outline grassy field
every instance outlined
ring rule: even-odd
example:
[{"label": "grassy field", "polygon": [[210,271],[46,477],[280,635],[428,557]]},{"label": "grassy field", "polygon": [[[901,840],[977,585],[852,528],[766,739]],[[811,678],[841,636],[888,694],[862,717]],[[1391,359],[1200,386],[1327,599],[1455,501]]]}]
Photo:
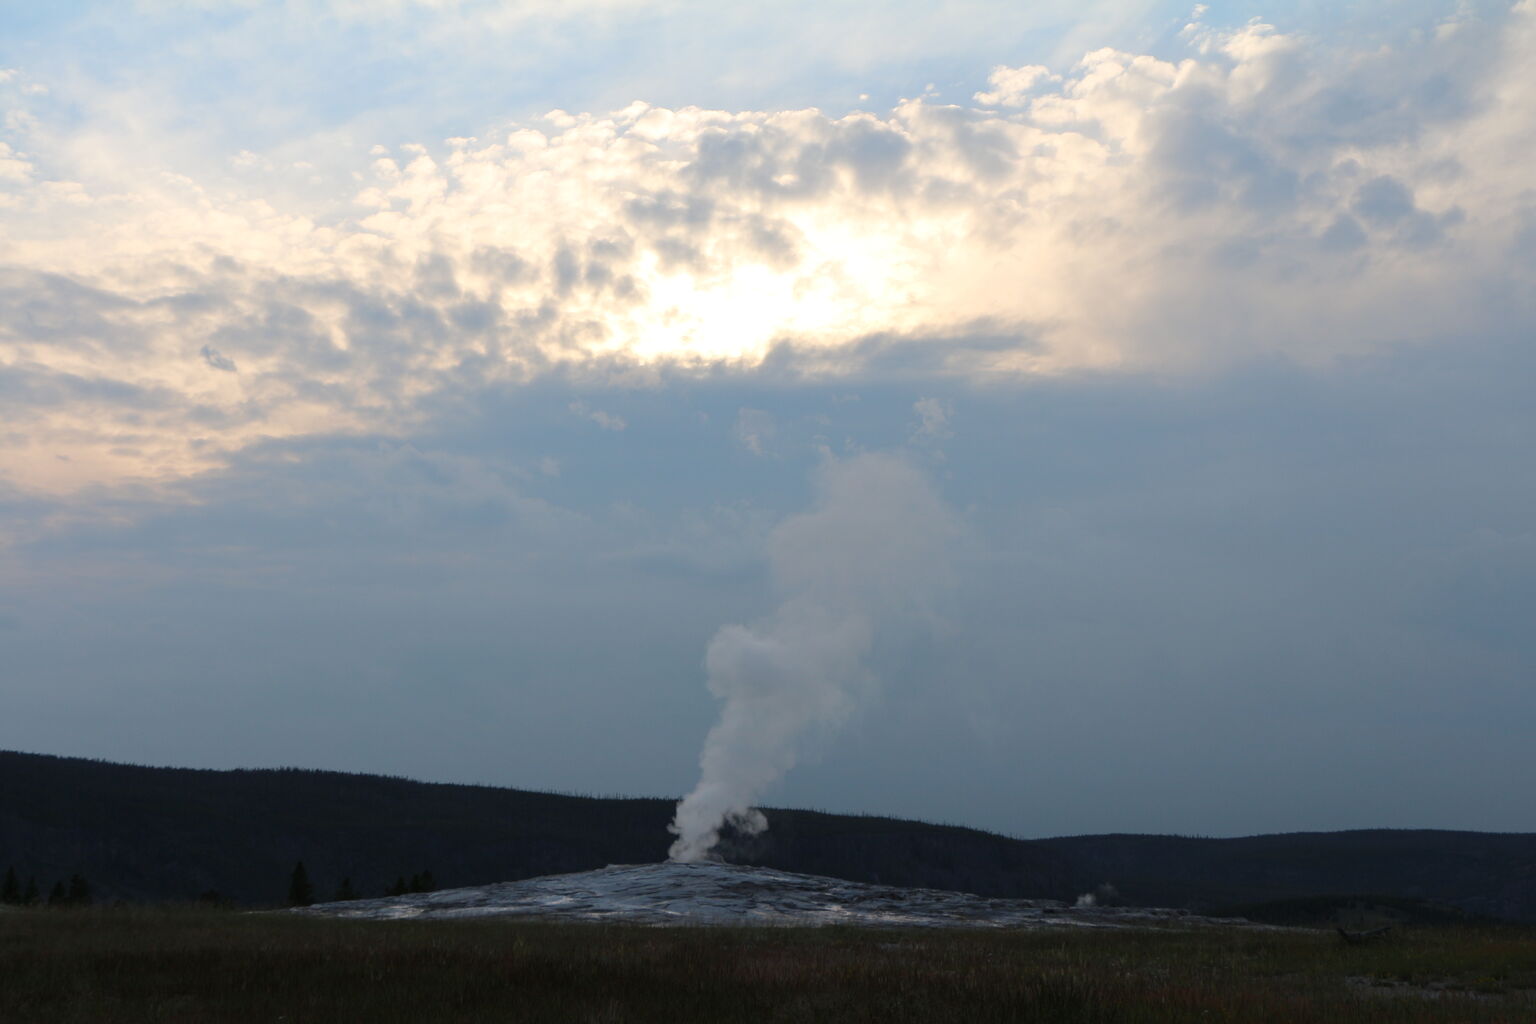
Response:
[{"label": "grassy field", "polygon": [[357,922],[212,910],[118,909],[0,912],[0,1021],[169,1022],[669,1021],[881,1021],[1303,1022],[1536,1021],[1536,930],[1470,927],[1404,931],[1381,943],[1347,947],[1325,932],[1227,930],[1110,932],[890,931],[839,929],[660,929],[499,921],[433,922]]}]

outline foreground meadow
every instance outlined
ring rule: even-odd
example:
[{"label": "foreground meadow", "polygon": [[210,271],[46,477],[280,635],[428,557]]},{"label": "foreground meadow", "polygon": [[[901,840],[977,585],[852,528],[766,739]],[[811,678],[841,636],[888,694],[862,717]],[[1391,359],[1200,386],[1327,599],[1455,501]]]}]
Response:
[{"label": "foreground meadow", "polygon": [[1019,931],[657,928],[499,921],[370,922],[216,910],[135,909],[0,913],[0,1021],[142,1022],[517,1021],[890,1021],[1297,1022],[1536,1021],[1536,929],[1470,927],[1405,931],[1381,943],[1348,947],[1324,932],[1209,929],[1192,931]]}]

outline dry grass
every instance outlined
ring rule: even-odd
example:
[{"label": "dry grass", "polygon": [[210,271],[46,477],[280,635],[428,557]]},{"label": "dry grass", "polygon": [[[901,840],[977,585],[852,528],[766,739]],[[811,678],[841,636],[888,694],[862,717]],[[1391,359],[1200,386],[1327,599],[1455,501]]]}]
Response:
[{"label": "dry grass", "polygon": [[664,929],[498,921],[362,922],[201,910],[123,909],[90,911],[18,911],[0,915],[0,1022],[201,1022],[668,1021],[882,1021],[1303,1022],[1536,1021],[1536,933],[1528,929],[1450,929],[1410,931],[1370,947],[1345,947],[1327,933],[1212,930],[1123,932],[887,931],[844,929]]}]

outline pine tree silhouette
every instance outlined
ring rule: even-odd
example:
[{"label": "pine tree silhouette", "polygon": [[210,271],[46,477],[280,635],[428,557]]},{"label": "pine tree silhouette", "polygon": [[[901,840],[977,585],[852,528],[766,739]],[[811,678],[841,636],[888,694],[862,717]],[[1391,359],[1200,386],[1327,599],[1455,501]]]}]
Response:
[{"label": "pine tree silhouette", "polygon": [[18,878],[13,865],[7,869],[3,881],[0,885],[0,903],[15,905],[21,903],[22,894]]},{"label": "pine tree silhouette", "polygon": [[91,905],[93,900],[92,889],[88,882],[77,872],[70,877],[66,898],[67,905],[74,907],[83,907]]},{"label": "pine tree silhouette", "polygon": [[313,904],[314,890],[301,859],[295,865],[290,878],[288,897],[288,905],[293,906],[308,906]]},{"label": "pine tree silhouette", "polygon": [[60,881],[55,883],[51,890],[47,899],[47,905],[50,907],[61,907],[67,905],[67,893],[63,882]]},{"label": "pine tree silhouette", "polygon": [[22,896],[22,904],[26,906],[36,906],[40,901],[41,897],[39,889],[36,882],[35,876],[29,876],[27,884]]},{"label": "pine tree silhouette", "polygon": [[391,887],[386,892],[386,896],[393,897],[403,895],[410,891],[403,876],[399,876]]},{"label": "pine tree silhouette", "polygon": [[338,887],[333,897],[333,901],[339,902],[355,900],[360,898],[359,893],[353,887],[350,877],[344,877],[341,883]]}]

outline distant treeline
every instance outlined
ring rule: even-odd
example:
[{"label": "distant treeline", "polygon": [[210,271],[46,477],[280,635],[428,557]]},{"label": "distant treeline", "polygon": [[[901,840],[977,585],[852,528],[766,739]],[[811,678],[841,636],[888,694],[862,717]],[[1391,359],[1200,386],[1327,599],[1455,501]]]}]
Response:
[{"label": "distant treeline", "polygon": [[[24,884],[13,864],[0,879],[0,905],[27,907],[89,907],[95,902],[93,886],[78,872],[55,882],[44,896],[35,876],[28,875]],[[309,906],[320,900],[339,902],[362,899],[369,895],[385,897],[436,891],[437,885],[430,869],[403,876],[379,893],[365,894],[355,888],[350,877],[343,877],[333,890],[319,896],[302,861],[298,861],[288,876],[287,906]],[[218,890],[210,889],[197,894],[196,902],[224,905],[229,902]]]},{"label": "distant treeline", "polygon": [[0,905],[24,906],[75,907],[91,906],[93,899],[92,886],[80,874],[72,874],[68,879],[55,882],[44,899],[35,876],[29,875],[23,886],[14,866],[9,867],[0,883]]},{"label": "distant treeline", "polygon": [[[354,887],[350,876],[344,877],[328,897],[316,895],[316,887],[311,881],[303,861],[298,861],[289,875],[287,905],[293,907],[311,906],[317,901],[344,902],[366,898],[367,894],[361,893]],[[435,891],[437,887],[431,870],[422,870],[407,877],[399,875],[395,882],[382,892],[373,895],[388,897]],[[222,896],[216,892],[211,892],[199,897],[202,902],[223,902]]]},{"label": "distant treeline", "polygon": [[[203,899],[246,906],[273,906],[464,886],[665,859],[674,800],[584,797],[481,786],[430,784],[398,778],[291,769],[218,771],[145,767],[0,751],[0,863],[11,863],[23,902],[31,879],[39,889],[72,872],[97,903]],[[1436,901],[1483,915],[1536,921],[1536,835],[1380,830],[1213,839],[1115,834],[1026,841],[966,828],[868,816],[768,808],[769,831],[751,839],[728,838],[721,851],[727,860],[859,881],[968,891],[982,895],[1074,899],[1108,884],[1129,904],[1180,906],[1202,911],[1324,895],[1362,894]]]}]

